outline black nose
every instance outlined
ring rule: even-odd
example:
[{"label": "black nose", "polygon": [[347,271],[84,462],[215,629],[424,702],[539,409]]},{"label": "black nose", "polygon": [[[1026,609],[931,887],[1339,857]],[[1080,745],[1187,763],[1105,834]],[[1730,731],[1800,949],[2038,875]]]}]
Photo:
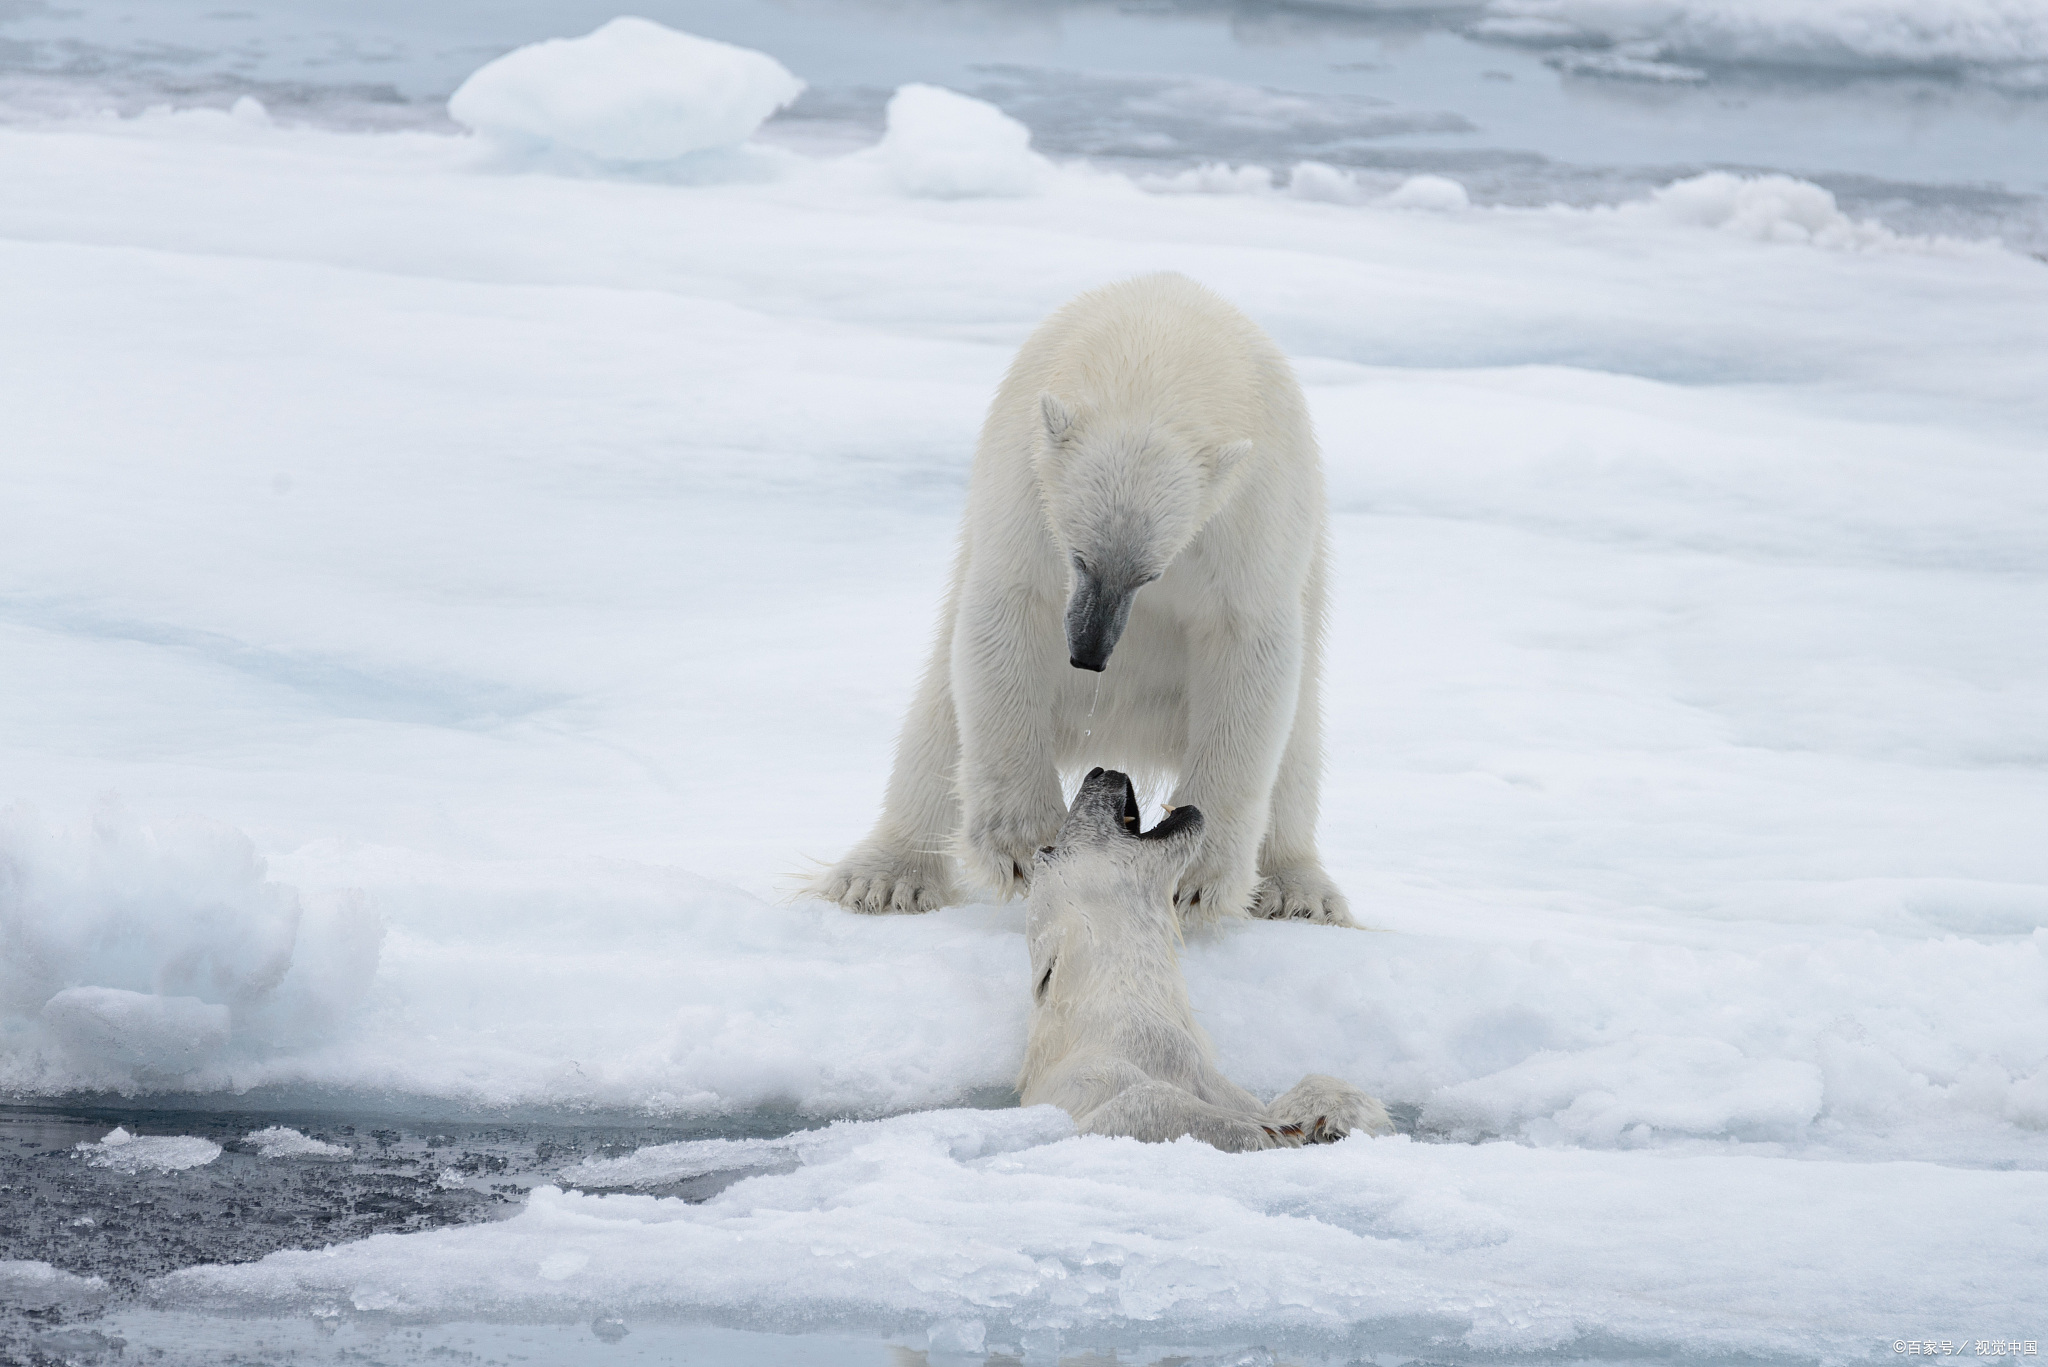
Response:
[{"label": "black nose", "polygon": [[1075,583],[1065,615],[1065,632],[1072,668],[1102,673],[1127,624],[1133,599],[1139,585],[1120,582],[1107,585],[1077,558],[1075,564]]}]

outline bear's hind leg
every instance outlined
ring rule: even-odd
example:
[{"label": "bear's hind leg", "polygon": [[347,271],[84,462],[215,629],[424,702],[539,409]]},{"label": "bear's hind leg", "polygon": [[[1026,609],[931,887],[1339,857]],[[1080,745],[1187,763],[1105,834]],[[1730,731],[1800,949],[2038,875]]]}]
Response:
[{"label": "bear's hind leg", "polygon": [[1305,1141],[1302,1132],[1289,1126],[1210,1105],[1184,1089],[1165,1082],[1149,1081],[1125,1088],[1080,1122],[1084,1133],[1130,1137],[1146,1142],[1167,1142],[1190,1135],[1222,1151],[1235,1152],[1298,1146]]},{"label": "bear's hind leg", "polygon": [[1276,1124],[1298,1127],[1307,1143],[1325,1143],[1338,1141],[1355,1131],[1371,1135],[1391,1134],[1393,1127],[1381,1102],[1351,1084],[1326,1075],[1310,1074],[1273,1102],[1268,1111]]}]

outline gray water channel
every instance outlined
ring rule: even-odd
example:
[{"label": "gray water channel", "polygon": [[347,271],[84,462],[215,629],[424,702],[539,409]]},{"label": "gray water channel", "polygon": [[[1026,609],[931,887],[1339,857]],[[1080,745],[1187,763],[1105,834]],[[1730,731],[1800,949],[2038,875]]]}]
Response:
[{"label": "gray water channel", "polygon": [[[159,1367],[418,1367],[422,1364],[630,1367],[634,1364],[744,1364],[753,1367],[1021,1367],[1027,1358],[1007,1351],[947,1352],[914,1325],[893,1341],[794,1324],[742,1327],[602,1312],[573,1323],[422,1322],[338,1307],[282,1316],[237,1316],[180,1309],[151,1296],[152,1279],[198,1263],[246,1262],[283,1249],[313,1249],[379,1234],[405,1234],[505,1218],[517,1212],[531,1187],[557,1181],[583,1159],[619,1157],[643,1146],[710,1137],[771,1137],[801,1126],[794,1114],[769,1109],[692,1124],[546,1113],[435,1121],[433,1103],[411,1098],[392,1109],[362,1099],[334,1110],[282,1094],[237,1098],[242,1110],[179,1097],[146,1105],[83,1097],[64,1104],[0,1105],[0,1259],[42,1263],[88,1281],[39,1284],[0,1277],[0,1367],[146,1363]],[[1391,1351],[1300,1354],[1256,1344],[1170,1346],[1046,1342],[1029,1351],[1029,1362],[1070,1367],[1153,1364],[1170,1367],[1271,1367],[1329,1362],[1391,1367],[1416,1362],[1415,1345],[1388,1344]],[[95,1166],[91,1147],[117,1125],[136,1136],[185,1136],[221,1145],[219,1157],[175,1172]],[[266,1156],[251,1136],[284,1125],[334,1151]],[[739,1170],[694,1178],[650,1193],[701,1201],[751,1173]]]},{"label": "gray water channel", "polygon": [[[247,1262],[282,1249],[317,1248],[383,1233],[409,1233],[503,1218],[517,1211],[527,1191],[586,1158],[618,1157],[646,1145],[717,1136],[764,1138],[798,1127],[796,1116],[765,1111],[694,1124],[666,1124],[625,1117],[512,1116],[455,1120],[426,1118],[418,1104],[396,1111],[358,1099],[335,1110],[279,1098],[242,1098],[225,1105],[193,1097],[146,1105],[85,1097],[57,1105],[0,1105],[0,1259],[41,1262],[95,1284],[42,1287],[0,1279],[0,1364],[138,1361],[192,1364],[459,1361],[579,1361],[582,1350],[604,1350],[603,1361],[776,1361],[776,1335],[764,1349],[740,1352],[724,1330],[692,1341],[690,1326],[670,1326],[656,1336],[670,1348],[713,1345],[713,1356],[646,1357],[643,1351],[611,1352],[628,1334],[624,1322],[569,1326],[399,1326],[372,1318],[251,1320],[151,1309],[145,1301],[152,1278],[204,1262]],[[117,1126],[136,1136],[189,1136],[222,1146],[218,1158],[178,1171],[127,1170],[89,1162],[90,1148]],[[266,1156],[249,1135],[285,1125],[333,1151]],[[878,1362],[876,1344],[864,1344],[865,1356],[819,1356],[815,1361]],[[703,1200],[722,1186],[708,1179],[680,1196]]]},{"label": "gray water channel", "polygon": [[[0,1260],[46,1264],[85,1282],[10,1279],[0,1268],[0,1367],[144,1363],[159,1367],[417,1367],[421,1364],[505,1365],[747,1364],[752,1367],[1020,1367],[1026,1359],[1003,1352],[934,1352],[929,1333],[912,1324],[894,1341],[794,1324],[740,1327],[605,1312],[574,1323],[421,1322],[339,1307],[281,1316],[235,1316],[182,1309],[150,1295],[152,1280],[187,1266],[251,1261],[283,1249],[314,1249],[380,1234],[410,1234],[510,1217],[533,1186],[559,1182],[583,1159],[620,1157],[644,1146],[711,1137],[765,1138],[824,1123],[774,1108],[694,1122],[540,1112],[446,1119],[429,1098],[319,1098],[259,1091],[222,1105],[203,1097],[160,1097],[148,1102],[86,1097],[45,1104],[0,1105]],[[1031,1353],[1031,1362],[1076,1367],[1161,1363],[1177,1367],[1254,1367],[1332,1362],[1394,1367],[1415,1361],[1415,1351],[1290,1355],[1256,1344],[1187,1347],[1048,1342]],[[180,1136],[219,1144],[219,1156],[179,1171],[96,1166],[92,1147],[117,1126],[137,1137]],[[756,1171],[742,1168],[641,1192],[700,1202]],[[283,1125],[332,1151],[266,1155],[253,1136]],[[964,1098],[985,1105],[1015,1104],[1011,1094]]]}]

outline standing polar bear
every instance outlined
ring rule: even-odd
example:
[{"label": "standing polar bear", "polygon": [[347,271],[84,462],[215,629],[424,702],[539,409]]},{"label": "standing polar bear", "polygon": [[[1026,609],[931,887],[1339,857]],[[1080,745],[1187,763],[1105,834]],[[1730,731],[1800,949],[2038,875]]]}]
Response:
[{"label": "standing polar bear", "polygon": [[1170,805],[1199,804],[1209,835],[1175,895],[1182,915],[1253,915],[1353,925],[1345,900],[1323,869],[1314,846],[1320,772],[1320,669],[1327,531],[1321,464],[1305,401],[1286,359],[1265,332],[1216,295],[1179,274],[1155,274],[1104,287],[1076,298],[1035,330],[1014,360],[982,428],[958,553],[933,655],[902,731],[883,812],[870,837],[811,885],[815,894],[862,912],[925,912],[958,899],[952,856],[1003,899],[1027,889],[1035,852],[1054,838],[1066,815],[1060,772],[1100,763],[1176,780]]},{"label": "standing polar bear", "polygon": [[1035,855],[1026,932],[1033,988],[1026,1058],[1017,1084],[1023,1106],[1051,1103],[1067,1110],[1084,1132],[1164,1143],[1187,1135],[1231,1152],[1337,1141],[1354,1132],[1379,1135],[1392,1129],[1382,1103],[1347,1082],[1312,1073],[1268,1106],[1218,1072],[1210,1042],[1196,1021],[1178,960],[1179,927],[1171,899],[1176,882],[1201,853],[1205,821],[1198,808],[1180,805],[1152,830],[1140,832],[1136,795],[1126,774],[1097,769],[1087,776],[1055,841]]}]

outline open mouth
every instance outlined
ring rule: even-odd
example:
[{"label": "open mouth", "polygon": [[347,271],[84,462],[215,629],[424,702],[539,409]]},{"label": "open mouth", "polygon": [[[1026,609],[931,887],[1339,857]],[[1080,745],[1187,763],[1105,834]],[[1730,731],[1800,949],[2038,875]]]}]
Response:
[{"label": "open mouth", "polygon": [[1098,768],[1090,773],[1084,785],[1105,784],[1120,784],[1122,792],[1119,822],[1124,829],[1136,838],[1144,840],[1161,840],[1200,824],[1202,817],[1200,810],[1191,804],[1167,809],[1164,818],[1150,830],[1140,829],[1141,814],[1134,786],[1128,775]]}]

